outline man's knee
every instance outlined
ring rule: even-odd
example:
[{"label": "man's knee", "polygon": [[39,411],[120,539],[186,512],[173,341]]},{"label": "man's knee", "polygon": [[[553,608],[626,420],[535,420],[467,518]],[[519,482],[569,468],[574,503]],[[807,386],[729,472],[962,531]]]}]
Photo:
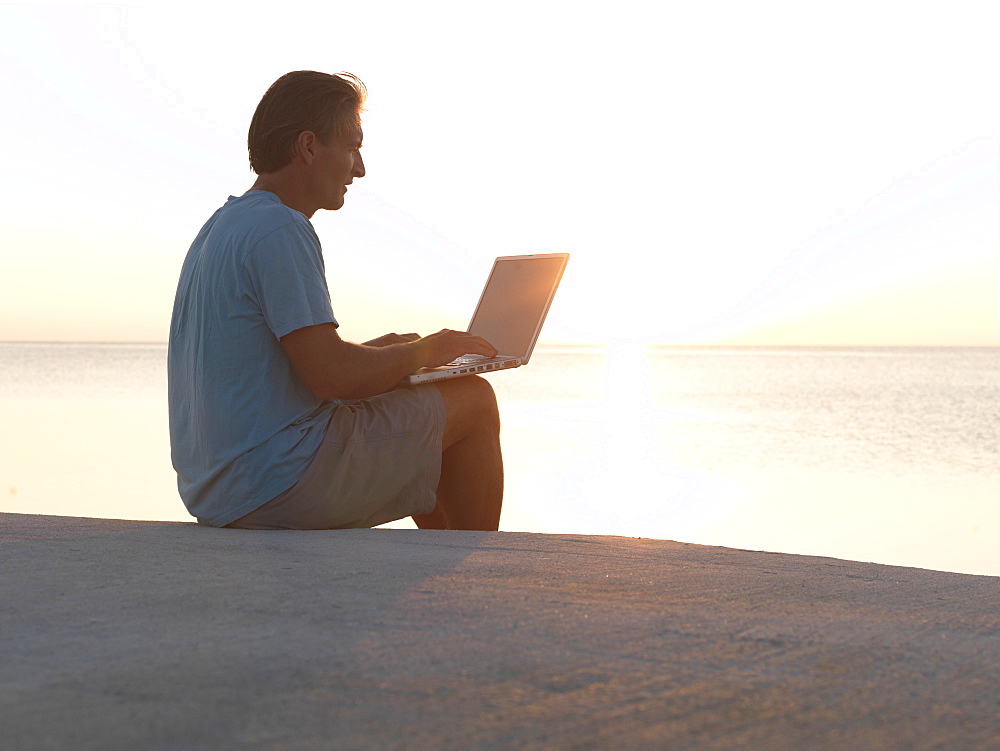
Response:
[{"label": "man's knee", "polygon": [[446,412],[446,443],[450,444],[474,432],[486,430],[499,432],[500,420],[496,398],[491,384],[485,379],[478,376],[469,376],[436,383],[444,400]]},{"label": "man's knee", "polygon": [[495,393],[489,381],[479,376],[473,376],[467,379],[473,384],[477,414],[480,420],[499,430],[500,419],[498,406]]}]

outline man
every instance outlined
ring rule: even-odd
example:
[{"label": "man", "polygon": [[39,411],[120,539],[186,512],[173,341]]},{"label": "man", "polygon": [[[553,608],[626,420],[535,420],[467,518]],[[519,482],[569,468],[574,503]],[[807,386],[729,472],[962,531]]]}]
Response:
[{"label": "man", "polygon": [[309,220],[318,209],[340,210],[349,184],[365,175],[360,118],[366,91],[356,77],[298,70],[280,77],[264,95],[252,119],[248,141],[251,168],[258,176],[250,190],[221,207],[198,234],[183,264],[172,316],[168,360],[171,451],[181,498],[202,524],[257,529],[313,529],[373,526],[411,515],[420,528],[498,529],[503,481],[497,403],[488,382],[475,376],[399,389],[400,380],[420,367],[442,365],[466,353],[494,356],[497,351],[483,339],[448,329],[426,337],[390,334],[362,345],[342,341],[330,302],[321,245]]}]

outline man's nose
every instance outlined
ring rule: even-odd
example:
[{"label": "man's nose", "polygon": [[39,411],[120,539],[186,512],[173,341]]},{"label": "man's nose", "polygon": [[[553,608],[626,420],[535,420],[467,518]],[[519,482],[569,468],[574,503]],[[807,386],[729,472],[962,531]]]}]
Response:
[{"label": "man's nose", "polygon": [[355,155],[354,169],[352,173],[354,177],[359,178],[364,177],[366,173],[364,164],[362,156],[359,153]]}]

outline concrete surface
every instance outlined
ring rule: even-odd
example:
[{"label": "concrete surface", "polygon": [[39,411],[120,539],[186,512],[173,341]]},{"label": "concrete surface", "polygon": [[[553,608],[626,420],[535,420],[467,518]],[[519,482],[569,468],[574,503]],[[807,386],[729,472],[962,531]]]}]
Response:
[{"label": "concrete surface", "polygon": [[760,553],[644,539],[539,534],[362,530],[319,532],[245,532],[176,524],[0,514],[0,717],[2,749],[383,749],[620,748],[681,749],[1000,749],[1000,579],[812,557]]}]

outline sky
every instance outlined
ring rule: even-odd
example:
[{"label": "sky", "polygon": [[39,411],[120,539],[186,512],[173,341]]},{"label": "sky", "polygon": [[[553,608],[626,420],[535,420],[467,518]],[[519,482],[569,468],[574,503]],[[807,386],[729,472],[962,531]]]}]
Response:
[{"label": "sky", "polygon": [[238,16],[207,4],[195,11],[175,4],[0,6],[0,122],[8,178],[0,189],[0,341],[165,341],[176,280],[189,243],[216,208],[254,182],[246,158],[246,128],[263,91],[288,70],[352,71],[366,82],[370,95],[364,119],[367,176],[353,184],[343,211],[318,213],[312,220],[323,243],[334,307],[344,337],[358,342],[389,331],[427,332],[466,326],[494,256],[569,251],[572,257],[543,333],[543,341],[835,345],[999,345],[997,292],[1000,260],[1000,53],[989,3],[803,3],[377,2],[241,4]]}]

